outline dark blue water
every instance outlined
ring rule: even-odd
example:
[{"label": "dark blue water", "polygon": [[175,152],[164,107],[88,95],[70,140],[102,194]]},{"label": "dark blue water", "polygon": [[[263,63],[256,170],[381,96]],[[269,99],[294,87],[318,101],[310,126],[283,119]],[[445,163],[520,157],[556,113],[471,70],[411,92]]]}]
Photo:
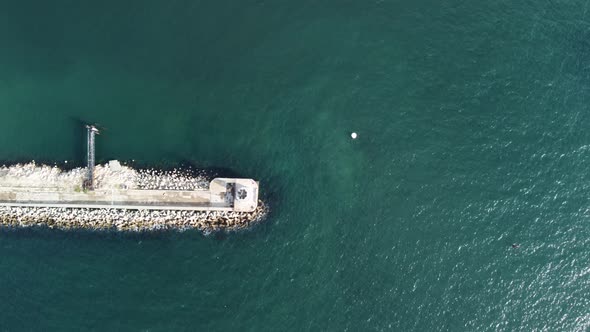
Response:
[{"label": "dark blue water", "polygon": [[260,180],[263,195],[273,210],[267,221],[249,231],[205,237],[197,232],[144,234],[140,235],[37,230],[3,230],[0,234],[0,330],[13,331],[120,331],[246,330],[255,331],[586,331],[590,326],[590,216],[587,165],[590,161],[590,21],[587,1],[548,2],[384,1],[104,1],[93,4],[62,0],[53,2],[27,1],[0,4],[0,160],[33,160],[83,165],[83,122],[94,122],[105,128],[98,140],[97,158],[103,162],[113,158],[164,167],[185,164],[206,168],[221,168]]}]

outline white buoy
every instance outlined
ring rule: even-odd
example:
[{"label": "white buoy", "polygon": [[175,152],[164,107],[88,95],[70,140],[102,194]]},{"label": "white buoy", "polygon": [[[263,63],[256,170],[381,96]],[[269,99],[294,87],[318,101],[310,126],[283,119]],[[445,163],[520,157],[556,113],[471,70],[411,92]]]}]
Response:
[{"label": "white buoy", "polygon": [[356,132],[352,132],[351,134],[351,138],[354,139],[356,139],[358,136]]}]

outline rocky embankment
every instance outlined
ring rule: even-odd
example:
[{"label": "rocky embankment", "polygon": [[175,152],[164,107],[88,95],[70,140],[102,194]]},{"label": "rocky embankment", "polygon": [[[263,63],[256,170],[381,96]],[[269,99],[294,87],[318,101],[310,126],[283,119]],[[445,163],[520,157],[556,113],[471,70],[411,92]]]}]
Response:
[{"label": "rocky embankment", "polygon": [[[166,171],[154,169],[135,169],[121,164],[116,160],[103,165],[96,165],[94,173],[95,189],[117,189],[172,190],[195,190],[208,188],[210,178],[203,172],[189,172],[177,169]],[[56,166],[40,165],[33,162],[25,164],[19,164],[8,166],[0,166],[0,186],[6,186],[69,189],[80,188],[87,174],[87,168],[76,168],[65,171]]]},{"label": "rocky embankment", "polygon": [[0,225],[7,227],[29,227],[42,226],[65,230],[77,229],[98,230],[109,230],[138,232],[160,230],[181,230],[196,229],[208,233],[223,230],[237,230],[246,228],[262,220],[267,212],[267,207],[260,201],[258,208],[253,212],[248,213],[240,212],[212,211],[188,211],[168,210],[164,211],[148,210],[100,209],[49,208],[15,207],[0,207]]}]

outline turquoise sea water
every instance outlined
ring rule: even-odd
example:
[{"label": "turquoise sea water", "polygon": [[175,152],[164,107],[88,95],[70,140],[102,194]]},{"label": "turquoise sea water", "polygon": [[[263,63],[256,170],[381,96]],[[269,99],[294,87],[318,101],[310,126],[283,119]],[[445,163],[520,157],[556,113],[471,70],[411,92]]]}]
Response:
[{"label": "turquoise sea water", "polygon": [[[140,165],[173,167],[185,162],[204,168],[221,167],[260,180],[263,195],[273,210],[268,220],[251,231],[206,237],[196,232],[135,235],[37,230],[1,230],[0,235],[0,331],[523,331],[587,331],[590,327],[590,177],[587,172],[590,161],[590,18],[588,1],[316,1],[179,1],[26,1],[0,3],[0,160],[38,160],[83,165],[83,122],[95,122],[105,128],[98,140],[98,160],[133,160]],[[351,131],[359,132],[358,140],[350,140]]]}]

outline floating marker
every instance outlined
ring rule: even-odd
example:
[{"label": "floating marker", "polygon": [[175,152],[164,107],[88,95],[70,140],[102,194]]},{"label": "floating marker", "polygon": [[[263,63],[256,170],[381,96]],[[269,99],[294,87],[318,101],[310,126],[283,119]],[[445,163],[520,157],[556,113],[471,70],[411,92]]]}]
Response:
[{"label": "floating marker", "polygon": [[351,138],[354,139],[356,139],[358,136],[356,132],[352,132],[351,134]]}]

